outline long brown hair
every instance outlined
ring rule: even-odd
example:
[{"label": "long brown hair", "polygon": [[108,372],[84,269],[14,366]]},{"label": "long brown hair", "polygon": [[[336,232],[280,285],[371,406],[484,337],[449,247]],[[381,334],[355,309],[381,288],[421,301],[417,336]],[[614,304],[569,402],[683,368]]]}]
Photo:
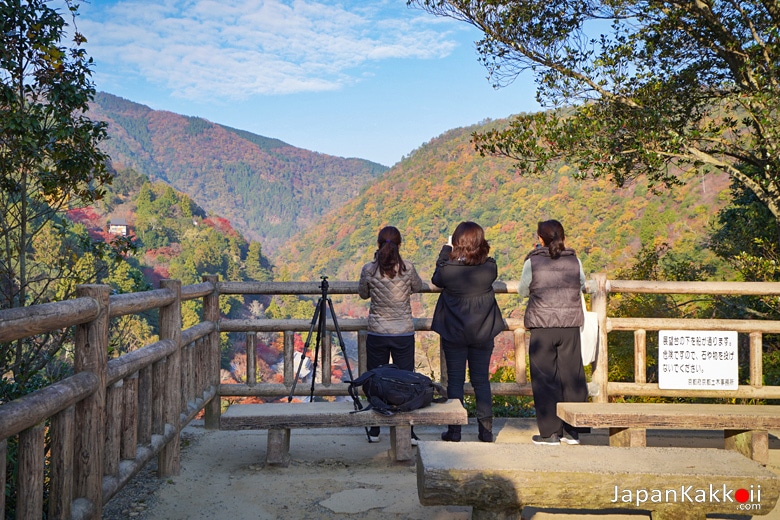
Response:
[{"label": "long brown hair", "polygon": [[565,237],[564,228],[560,222],[556,220],[546,220],[538,223],[537,233],[542,239],[545,246],[549,248],[550,258],[555,259],[559,258],[562,251],[566,248],[564,243]]},{"label": "long brown hair", "polygon": [[381,275],[392,279],[398,274],[405,272],[407,268],[400,254],[399,249],[402,241],[400,231],[396,228],[392,226],[386,226],[380,230],[377,240],[378,249],[375,253],[375,261]]},{"label": "long brown hair", "polygon": [[452,238],[452,245],[453,249],[450,255],[450,260],[460,260],[466,265],[481,265],[487,260],[490,247],[484,236],[484,232],[483,228],[474,222],[466,221],[459,224],[453,233]]}]

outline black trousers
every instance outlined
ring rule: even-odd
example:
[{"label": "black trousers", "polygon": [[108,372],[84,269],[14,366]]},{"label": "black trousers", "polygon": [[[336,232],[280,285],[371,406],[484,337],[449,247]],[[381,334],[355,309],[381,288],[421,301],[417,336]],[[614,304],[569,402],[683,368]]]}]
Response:
[{"label": "black trousers", "polygon": [[442,340],[441,343],[447,367],[447,393],[449,399],[458,399],[463,403],[466,373],[467,365],[470,380],[475,394],[476,408],[476,415],[478,419],[487,419],[493,417],[492,406],[492,391],[490,385],[490,378],[489,369],[494,343],[492,339],[482,344],[464,344]]},{"label": "black trousers", "polygon": [[557,402],[586,402],[588,397],[587,384],[581,358],[579,328],[542,328],[532,329],[529,350],[531,380],[538,428],[541,436],[548,437],[554,434],[561,436],[565,430],[570,432],[576,429],[559,419],[556,412]]},{"label": "black trousers", "polygon": [[[366,340],[366,366],[367,370],[371,370],[381,365],[389,363],[392,356],[392,361],[399,369],[411,371],[415,370],[415,335],[401,336],[385,336],[368,334]],[[377,425],[370,428],[370,435],[375,436],[379,436],[380,429]]]},{"label": "black trousers", "polygon": [[368,334],[366,340],[366,361],[367,369],[370,370],[379,366],[390,362],[391,356],[393,363],[403,370],[415,371],[415,335],[401,336],[384,336]]}]

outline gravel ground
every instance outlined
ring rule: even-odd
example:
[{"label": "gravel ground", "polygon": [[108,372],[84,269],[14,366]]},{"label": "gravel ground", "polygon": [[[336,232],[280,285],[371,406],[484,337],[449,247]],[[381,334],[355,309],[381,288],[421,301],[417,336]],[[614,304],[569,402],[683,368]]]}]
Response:
[{"label": "gravel ground", "polygon": [[149,517],[147,509],[152,507],[156,498],[154,494],[163,483],[157,477],[157,463],[155,459],[148,464],[123,488],[103,507],[102,520],[123,520],[129,518],[145,519]]},{"label": "gravel ground", "polygon": [[[259,431],[205,431],[201,422],[194,421],[182,431],[182,469],[180,475],[160,480],[157,476],[156,458],[144,468],[103,508],[103,520],[129,519],[204,520],[227,518],[234,520],[296,520],[327,519],[350,520],[468,520],[471,516],[470,508],[421,506],[417,497],[415,463],[398,463],[388,459],[389,432],[383,430],[380,443],[367,444],[364,433],[358,429],[298,429],[293,432],[290,451],[292,459],[288,467],[268,467],[264,462],[267,434]],[[722,431],[710,432],[690,432],[649,436],[647,444],[659,446],[723,447]],[[537,432],[535,421],[526,419],[497,419],[493,426],[498,442],[517,443],[530,442],[531,435]],[[528,507],[522,514],[529,520],[626,520],[646,517],[634,514],[614,514],[585,515],[571,511],[533,511]],[[780,432],[770,432],[770,469],[777,472],[780,467]],[[439,441],[441,427],[420,427],[415,429],[423,441]],[[595,431],[583,440],[583,444],[607,445],[606,431]],[[477,442],[476,424],[474,420],[464,430],[464,442]],[[780,507],[760,518],[780,520]],[[562,446],[574,453],[578,447]],[[728,514],[729,518],[747,518]]]},{"label": "gravel ground", "polygon": [[[129,483],[125,486],[103,507],[102,520],[124,520],[131,518],[142,520],[153,517],[151,512],[157,499],[156,492],[167,482],[158,478],[157,467],[157,458],[155,457],[137,473]],[[195,443],[199,440],[198,436],[183,430],[181,437],[181,446],[182,456]]]}]

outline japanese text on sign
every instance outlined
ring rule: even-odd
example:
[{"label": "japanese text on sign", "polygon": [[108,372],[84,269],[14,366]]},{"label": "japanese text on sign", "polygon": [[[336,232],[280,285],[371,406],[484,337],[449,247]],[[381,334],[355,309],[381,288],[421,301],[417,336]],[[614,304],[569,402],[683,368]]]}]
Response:
[{"label": "japanese text on sign", "polygon": [[660,389],[695,389],[718,390],[737,390],[738,384],[737,331],[681,331],[659,331],[658,344],[658,380]]}]

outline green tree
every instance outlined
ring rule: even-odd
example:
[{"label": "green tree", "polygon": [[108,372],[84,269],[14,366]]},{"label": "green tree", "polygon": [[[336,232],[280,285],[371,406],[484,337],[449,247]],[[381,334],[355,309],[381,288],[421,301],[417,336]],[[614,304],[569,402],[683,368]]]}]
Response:
[{"label": "green tree", "polygon": [[[106,136],[105,124],[91,121],[85,114],[95,91],[90,79],[92,61],[81,46],[87,40],[77,31],[73,31],[72,47],[62,46],[66,24],[62,16],[42,0],[0,0],[0,308],[15,308],[44,302],[52,297],[52,288],[70,272],[62,270],[62,262],[51,263],[35,257],[37,237],[52,232],[67,235],[62,215],[67,206],[89,205],[103,195],[103,185],[110,182],[111,176],[106,167],[107,157],[97,146]],[[19,340],[13,345],[0,345],[0,374],[13,373],[17,385],[21,385],[59,349],[59,340],[48,343],[42,360],[39,352]],[[77,8],[65,2],[75,18]]]},{"label": "green tree", "polygon": [[[657,281],[702,281],[710,278],[714,267],[695,259],[685,253],[676,253],[666,244],[657,245],[644,245],[637,254],[633,265],[615,272],[615,279]],[[610,297],[610,306],[609,315],[620,317],[681,318],[699,319],[712,317],[713,298],[709,296],[695,296],[664,294],[618,294]],[[614,331],[609,334],[608,352],[609,356],[610,380],[619,381],[632,380],[634,368],[634,340],[633,333],[629,331]],[[648,381],[655,381],[657,377],[657,334],[647,334]]]},{"label": "green tree", "polygon": [[[765,205],[761,203],[753,193],[743,187],[735,185],[731,188],[734,195],[730,205],[720,211],[717,217],[717,227],[711,235],[709,247],[736,271],[741,279],[748,281],[762,281],[773,282],[780,281],[780,246],[774,239],[777,232],[776,221]],[[780,297],[773,295],[752,296],[736,295],[722,295],[715,297],[715,309],[718,316],[736,319],[751,319],[774,320],[780,319]],[[764,385],[777,384],[780,379],[780,335],[765,334],[762,338]]]},{"label": "green tree", "polygon": [[579,2],[540,0],[522,1],[408,0],[408,4],[435,14],[465,21],[482,31],[484,35],[476,47],[495,87],[506,85],[527,70],[536,75],[538,101],[547,108],[566,108],[516,116],[507,127],[472,136],[479,152],[495,154],[514,158],[520,171],[542,173],[552,160],[563,158],[578,169],[574,176],[605,176],[620,185],[643,174],[651,187],[678,185],[681,172],[693,169],[724,171],[754,194],[780,222],[780,57],[780,5],[776,1],[756,0],[599,0]]}]

